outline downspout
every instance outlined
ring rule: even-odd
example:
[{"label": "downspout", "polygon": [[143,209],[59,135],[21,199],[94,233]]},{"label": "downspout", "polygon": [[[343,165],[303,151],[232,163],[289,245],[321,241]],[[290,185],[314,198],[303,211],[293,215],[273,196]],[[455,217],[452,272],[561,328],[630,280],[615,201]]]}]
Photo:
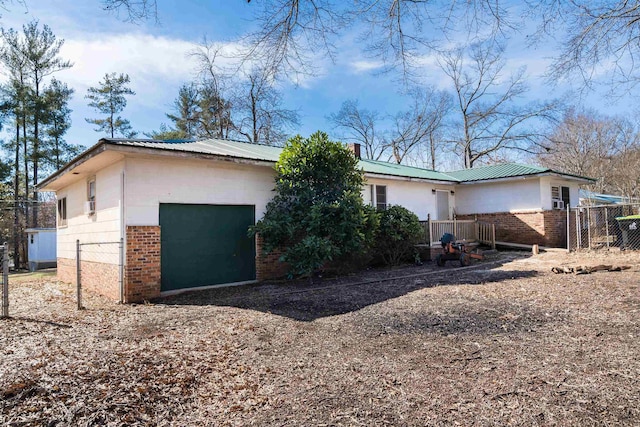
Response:
[{"label": "downspout", "polygon": [[120,303],[125,303],[124,288],[124,275],[125,261],[126,257],[124,256],[126,248],[125,216],[125,176],[126,158],[123,163],[123,169],[121,175],[121,183],[120,206],[120,227],[121,235],[120,239],[119,264],[119,277],[120,299]]}]

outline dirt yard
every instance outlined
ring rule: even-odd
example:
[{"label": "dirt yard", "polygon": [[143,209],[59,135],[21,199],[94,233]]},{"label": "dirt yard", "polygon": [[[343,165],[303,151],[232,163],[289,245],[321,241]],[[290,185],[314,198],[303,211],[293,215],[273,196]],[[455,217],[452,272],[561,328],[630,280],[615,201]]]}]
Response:
[{"label": "dirt yard", "polygon": [[[86,310],[75,310],[75,288],[45,276],[12,277],[10,319],[0,320],[0,426],[135,425],[184,426],[282,426],[577,425],[640,425],[640,253],[616,252],[590,254],[545,253],[538,256],[503,252],[463,270],[455,262],[438,269],[433,263],[336,279],[322,279],[314,284],[275,283],[183,294],[148,304],[121,306],[91,295],[85,298]],[[599,264],[629,265],[631,270],[577,275],[552,274],[551,267]]]}]

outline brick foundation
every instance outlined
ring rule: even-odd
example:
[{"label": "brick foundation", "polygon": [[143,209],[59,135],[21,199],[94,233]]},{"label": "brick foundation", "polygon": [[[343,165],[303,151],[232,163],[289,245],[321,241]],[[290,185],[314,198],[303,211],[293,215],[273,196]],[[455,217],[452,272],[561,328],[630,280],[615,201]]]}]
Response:
[{"label": "brick foundation", "polygon": [[520,212],[511,213],[509,212],[487,214],[467,215],[460,215],[456,218],[461,220],[470,219],[476,219],[479,221],[495,224],[496,228],[496,240],[505,242],[525,244],[531,245],[536,244],[549,247],[566,247],[566,212],[561,210],[550,210],[548,211]]},{"label": "brick foundation", "polygon": [[[119,269],[117,264],[113,264],[89,261],[81,261],[81,281],[83,291],[86,291],[102,295],[114,301],[120,301],[119,276]],[[76,259],[61,258],[57,258],[57,279],[63,282],[76,284],[77,278],[76,263]]]},{"label": "brick foundation", "polygon": [[126,303],[148,300],[159,296],[161,287],[161,251],[160,226],[127,226],[126,233],[126,255],[124,297]]},{"label": "brick foundation", "polygon": [[279,259],[283,252],[276,250],[267,255],[262,252],[263,241],[261,236],[257,234],[256,239],[256,280],[260,281],[284,277],[287,273],[290,266],[286,263],[279,262]]},{"label": "brick foundation", "polygon": [[61,258],[57,258],[57,279],[62,282],[67,283],[76,283],[76,259]]}]

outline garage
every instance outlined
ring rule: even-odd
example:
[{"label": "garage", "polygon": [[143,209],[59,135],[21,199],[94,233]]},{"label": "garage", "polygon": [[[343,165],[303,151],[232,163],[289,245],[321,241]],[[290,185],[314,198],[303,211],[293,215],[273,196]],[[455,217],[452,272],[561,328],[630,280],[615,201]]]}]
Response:
[{"label": "garage", "polygon": [[213,285],[250,281],[256,279],[255,264],[255,238],[247,236],[248,228],[255,223],[255,206],[250,205],[163,204],[159,206],[159,222],[161,230],[161,292]]}]

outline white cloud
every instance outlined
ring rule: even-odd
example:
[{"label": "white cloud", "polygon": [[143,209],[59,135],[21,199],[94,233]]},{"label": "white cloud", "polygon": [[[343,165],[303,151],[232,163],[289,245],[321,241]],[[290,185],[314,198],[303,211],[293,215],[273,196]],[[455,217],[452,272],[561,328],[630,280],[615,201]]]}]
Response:
[{"label": "white cloud", "polygon": [[[71,69],[58,73],[59,78],[74,87],[78,93],[84,93],[88,87],[97,85],[107,72],[125,73],[130,76],[132,89],[147,102],[152,103],[165,96],[163,88],[176,86],[193,79],[198,62],[188,54],[195,49],[196,45],[187,41],[143,34],[113,34],[85,40],[75,39],[67,39],[60,52],[61,57],[71,60],[74,64]],[[235,46],[229,45],[224,48],[232,51]]]},{"label": "white cloud", "polygon": [[349,64],[353,72],[357,74],[361,74],[362,73],[380,69],[384,67],[384,63],[381,61],[373,60],[375,61],[359,60],[357,61],[353,61]]}]

